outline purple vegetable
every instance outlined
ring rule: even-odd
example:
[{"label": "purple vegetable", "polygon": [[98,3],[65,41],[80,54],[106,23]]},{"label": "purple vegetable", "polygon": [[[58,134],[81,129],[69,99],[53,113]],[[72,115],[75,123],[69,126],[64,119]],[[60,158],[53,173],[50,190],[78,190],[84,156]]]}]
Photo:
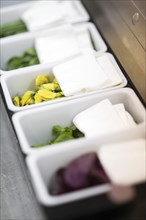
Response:
[{"label": "purple vegetable", "polygon": [[89,178],[88,177],[92,171],[96,169],[96,163],[97,157],[95,153],[87,153],[89,154],[85,154],[72,161],[67,167],[64,172],[63,178],[64,176],[64,181],[67,185],[73,189],[77,189],[82,188],[89,186],[90,182]]},{"label": "purple vegetable", "polygon": [[109,180],[101,165],[96,153],[95,152],[91,152],[81,156],[70,162],[66,168],[62,168],[60,169],[56,172],[54,182],[55,180],[55,185],[53,182],[53,188],[56,184],[55,190],[50,188],[50,190],[51,194],[56,195],[57,195],[88,187],[109,182]]}]

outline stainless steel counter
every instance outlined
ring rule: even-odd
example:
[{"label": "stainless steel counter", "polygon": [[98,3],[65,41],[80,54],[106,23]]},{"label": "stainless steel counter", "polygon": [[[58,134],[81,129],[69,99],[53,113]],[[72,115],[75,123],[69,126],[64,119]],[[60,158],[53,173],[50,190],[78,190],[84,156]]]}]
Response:
[{"label": "stainless steel counter", "polygon": [[26,220],[35,219],[43,220],[47,219],[44,214],[41,208],[37,202],[32,189],[29,179],[28,172],[25,165],[25,159],[20,150],[17,140],[7,113],[2,100],[0,97],[1,103],[0,108],[1,112],[0,117],[1,115],[1,158],[0,162],[1,172],[1,220],[22,220],[20,219]]},{"label": "stainless steel counter", "polygon": [[146,0],[139,1],[135,0],[136,1],[130,0],[112,0],[108,1],[104,0],[83,0],[83,1],[91,16],[94,22],[97,26],[105,40],[110,47],[122,66],[125,70],[129,79],[133,84],[135,89],[146,103]]}]

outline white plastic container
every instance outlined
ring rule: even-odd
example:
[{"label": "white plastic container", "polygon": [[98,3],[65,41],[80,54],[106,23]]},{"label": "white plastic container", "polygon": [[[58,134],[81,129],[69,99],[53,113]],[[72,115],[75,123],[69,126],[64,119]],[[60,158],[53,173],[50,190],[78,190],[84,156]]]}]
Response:
[{"label": "white plastic container", "polygon": [[[53,149],[55,151],[50,151],[46,149],[38,154],[34,155],[29,155],[26,160],[28,168],[30,172],[32,182],[36,196],[39,202],[48,209],[48,215],[50,219],[68,219],[69,214],[73,217],[83,215],[100,211],[105,210],[113,205],[113,206],[122,204],[128,202],[133,199],[136,194],[135,189],[130,186],[127,188],[120,188],[114,194],[114,186],[110,183],[105,184],[84,189],[61,195],[56,196],[52,196],[49,191],[49,187],[50,181],[52,177],[58,169],[64,167],[72,160],[82,155],[93,151],[98,153],[103,144],[117,143],[125,141],[134,140],[145,137],[144,131],[142,127],[133,131],[127,132],[122,133],[124,134],[113,135],[106,137],[98,139],[94,138],[77,142],[67,143],[65,147]],[[121,194],[121,189],[123,192]],[[123,196],[123,193],[126,195]]]},{"label": "white plastic container", "polygon": [[[29,3],[25,3],[19,4],[12,6],[6,7],[1,9],[1,25],[2,25],[19,20],[21,17],[21,16],[23,13],[24,12],[32,6],[34,5],[35,1],[29,1]],[[89,15],[84,7],[80,1],[75,1],[71,2],[78,12],[79,12],[80,16],[78,19],[75,17],[72,18],[70,22],[72,23],[76,23],[85,22],[89,20]],[[8,38],[14,37],[14,35],[3,38],[2,39],[2,40]],[[18,34],[20,36],[24,34],[28,33],[27,31],[26,33]]]},{"label": "white plastic container", "polygon": [[[48,34],[62,27],[55,27],[57,28],[53,28],[50,30],[41,31],[41,33],[31,33],[26,35],[16,36],[12,38],[8,38],[2,41],[1,42],[1,64],[0,62],[1,75],[3,74],[15,72],[15,71],[20,72],[21,69],[25,69],[29,71],[32,67],[33,66],[21,68],[14,70],[7,71],[5,70],[7,61],[14,56],[21,56],[25,50],[30,49],[28,48],[34,47],[35,38],[39,37],[40,36],[45,36],[45,34]],[[107,47],[103,40],[98,31],[93,23],[84,23],[80,24],[77,24],[72,26],[76,29],[74,30],[79,30],[82,28],[87,28],[87,29],[89,32],[95,48],[97,53],[101,54],[107,50]],[[58,64],[55,62],[52,63],[48,63],[51,65]],[[37,67],[40,66],[42,66],[42,64],[38,64]],[[63,59],[62,61],[59,62],[63,62]]]},{"label": "white plastic container", "polygon": [[[115,69],[120,76],[122,80],[122,83],[116,86],[98,90],[90,92],[83,93],[83,94],[66,97],[55,99],[54,100],[40,103],[21,107],[18,107],[13,104],[12,99],[15,95],[20,94],[18,95],[23,95],[25,91],[29,90],[34,89],[34,81],[36,76],[38,75],[42,75],[48,73],[49,73],[51,79],[53,76],[51,72],[51,66],[49,65],[40,65],[31,67],[26,69],[26,68],[18,70],[13,71],[11,74],[6,74],[2,75],[1,79],[1,83],[4,94],[9,110],[16,112],[19,111],[33,108],[46,105],[60,102],[82,97],[93,94],[98,93],[105,91],[115,90],[115,89],[124,87],[127,83],[127,81],[117,64],[114,58],[111,54],[107,53],[106,53]],[[98,52],[96,55],[99,56]],[[102,55],[103,54],[99,55],[102,56]],[[90,77],[90,72],[89,75]]]},{"label": "white plastic container", "polygon": [[[55,105],[50,106],[46,106],[30,110],[20,112],[13,115],[12,119],[17,136],[19,140],[21,149],[22,149],[23,153],[27,154],[39,152],[46,147],[38,148],[32,148],[31,146],[48,143],[48,140],[52,139],[52,127],[55,125],[70,126],[74,117],[80,112],[97,103],[103,100],[108,98],[111,102],[113,104],[123,103],[126,109],[131,115],[134,119],[138,126],[145,123],[145,109],[136,95],[131,89],[126,88],[104,93],[96,94],[86,97],[80,98],[66,102],[59,103]],[[48,150],[53,150],[61,148],[67,144],[69,144],[65,142],[52,145],[47,145]],[[82,138],[74,140],[67,142],[75,142],[79,144],[82,139],[88,139],[86,138]],[[119,133],[121,134],[121,131],[115,133],[115,135]]]}]

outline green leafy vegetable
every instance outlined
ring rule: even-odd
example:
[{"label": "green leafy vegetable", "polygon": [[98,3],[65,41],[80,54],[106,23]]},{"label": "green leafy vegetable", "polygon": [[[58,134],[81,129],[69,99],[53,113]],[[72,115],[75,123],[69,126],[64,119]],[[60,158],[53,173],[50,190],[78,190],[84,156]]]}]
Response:
[{"label": "green leafy vegetable", "polygon": [[19,69],[20,68],[34,65],[39,64],[39,61],[35,48],[29,48],[29,49],[25,51],[23,55],[18,57],[16,56],[9,59],[6,65],[7,66],[7,70]]},{"label": "green leafy vegetable", "polygon": [[55,125],[54,127],[53,125],[52,134],[55,136],[57,136],[64,132],[65,132],[66,128],[64,128],[59,125]]},{"label": "green leafy vegetable", "polygon": [[54,144],[62,142],[69,140],[75,139],[74,138],[71,131],[64,131],[66,132],[62,133],[52,140],[48,142],[50,143],[48,144]]},{"label": "green leafy vegetable", "polygon": [[55,125],[52,130],[52,134],[56,137],[48,142],[51,144],[54,144],[65,141],[74,139],[79,138],[84,136],[83,133],[78,130],[75,125],[73,125],[69,127],[65,127],[65,128],[58,125]]},{"label": "green leafy vegetable", "polygon": [[84,134],[80,132],[75,126],[76,125],[69,126],[71,127],[66,127],[64,128],[58,125],[57,125],[53,127],[52,132],[52,134],[56,137],[48,142],[51,144],[53,144],[69,140],[75,139],[81,137],[85,136],[83,135]]},{"label": "green leafy vegetable", "polygon": [[45,144],[39,144],[31,147],[34,148],[40,148],[45,146],[48,145],[47,143]]},{"label": "green leafy vegetable", "polygon": [[12,35],[18,34],[21,33],[26,32],[28,31],[26,26],[24,22],[22,20],[18,20],[18,21],[13,22],[0,26],[0,38],[6,37]]},{"label": "green leafy vegetable", "polygon": [[[84,137],[84,134],[78,130],[75,126],[76,125],[73,125],[69,127],[62,127],[58,125],[54,125],[56,126],[53,126],[52,130],[52,134],[54,137],[54,139],[50,140],[49,140],[48,144],[54,144],[70,140],[76,139],[82,137]],[[37,146],[42,147],[47,144],[44,144],[40,145],[32,146],[33,148],[37,148],[39,147]]]}]

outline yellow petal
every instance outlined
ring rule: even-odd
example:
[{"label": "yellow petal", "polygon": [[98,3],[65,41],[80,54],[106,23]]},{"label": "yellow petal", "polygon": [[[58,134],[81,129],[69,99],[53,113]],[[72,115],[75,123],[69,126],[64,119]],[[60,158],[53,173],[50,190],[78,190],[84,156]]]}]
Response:
[{"label": "yellow petal", "polygon": [[42,98],[49,99],[54,99],[56,97],[56,93],[49,91],[45,89],[40,89],[38,92],[38,93]]},{"label": "yellow petal", "polygon": [[34,99],[32,97],[29,99],[28,100],[26,103],[26,105],[29,105],[34,104]]},{"label": "yellow petal", "polygon": [[20,106],[20,98],[17,96],[16,95],[13,99],[13,102],[15,106]]},{"label": "yellow petal", "polygon": [[48,90],[53,91],[59,86],[57,84],[53,83],[46,83],[48,84],[44,84],[40,87],[45,89]]},{"label": "yellow petal", "polygon": [[25,93],[22,98],[20,104],[21,102],[21,106],[22,106],[26,105],[28,100],[30,99],[33,94],[34,96],[34,92],[32,91],[29,91],[25,92]]},{"label": "yellow petal", "polygon": [[52,82],[52,83],[56,85],[55,91],[56,90],[57,92],[61,91],[61,88],[57,80],[56,79],[55,77]]},{"label": "yellow petal", "polygon": [[35,81],[35,85],[38,86],[42,85],[43,84],[48,83],[50,79],[49,80],[49,76],[46,74],[44,75],[40,75],[36,77]]},{"label": "yellow petal", "polygon": [[47,98],[42,97],[43,102],[44,101],[48,101],[53,99]]},{"label": "yellow petal", "polygon": [[35,103],[35,104],[38,103],[42,102],[43,100],[41,96],[37,93],[36,93],[34,97]]}]

